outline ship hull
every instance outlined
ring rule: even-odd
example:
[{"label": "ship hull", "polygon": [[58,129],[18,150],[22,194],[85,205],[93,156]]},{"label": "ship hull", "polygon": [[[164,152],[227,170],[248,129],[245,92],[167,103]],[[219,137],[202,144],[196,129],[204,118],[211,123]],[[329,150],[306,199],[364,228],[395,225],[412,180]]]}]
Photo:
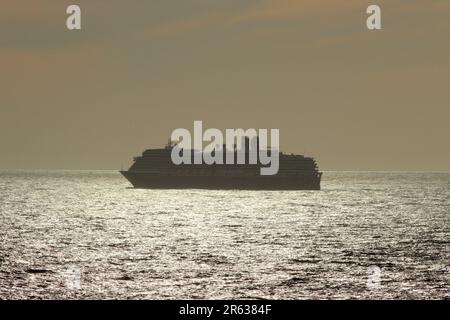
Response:
[{"label": "ship hull", "polygon": [[121,171],[121,173],[135,188],[148,189],[198,189],[233,190],[320,190],[320,175],[308,175],[291,177],[287,176],[194,176],[167,176],[159,175],[143,172]]}]

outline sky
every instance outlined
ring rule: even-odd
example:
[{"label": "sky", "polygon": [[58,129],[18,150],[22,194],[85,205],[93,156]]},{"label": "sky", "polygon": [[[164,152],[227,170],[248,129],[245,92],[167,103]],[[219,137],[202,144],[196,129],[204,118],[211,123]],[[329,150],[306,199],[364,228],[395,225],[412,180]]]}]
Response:
[{"label": "sky", "polygon": [[[104,0],[38,1],[0,0],[0,169],[117,169],[130,165],[132,157],[139,155],[144,149],[164,146],[172,131],[177,128],[193,129],[193,120],[202,120],[205,128],[280,128],[280,147],[283,152],[315,156],[321,170],[450,171],[450,0],[341,0]],[[380,5],[382,12],[382,30],[371,31],[366,28],[366,8],[371,4]],[[69,31],[66,27],[66,7],[74,3],[81,7],[82,30]]]}]

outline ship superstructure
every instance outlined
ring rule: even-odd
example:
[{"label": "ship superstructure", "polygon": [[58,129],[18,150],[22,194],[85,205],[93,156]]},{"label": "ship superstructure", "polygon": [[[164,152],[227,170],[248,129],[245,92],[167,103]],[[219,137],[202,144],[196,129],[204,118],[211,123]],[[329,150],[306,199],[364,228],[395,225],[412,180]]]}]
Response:
[{"label": "ship superstructure", "polygon": [[[170,142],[165,148],[145,150],[142,155],[134,158],[134,162],[127,171],[120,171],[125,176],[135,188],[160,189],[184,189],[188,188],[209,189],[235,189],[258,190],[320,190],[321,174],[318,169],[317,163],[313,158],[300,155],[287,154],[279,153],[279,169],[276,175],[260,175],[261,164],[248,164],[249,155],[247,147],[245,155],[246,164],[226,164],[194,164],[194,154],[201,151],[191,150],[192,163],[175,165],[172,161],[171,154],[174,145]],[[237,150],[234,150],[234,156],[237,160]],[[225,151],[223,154],[225,163]]]}]

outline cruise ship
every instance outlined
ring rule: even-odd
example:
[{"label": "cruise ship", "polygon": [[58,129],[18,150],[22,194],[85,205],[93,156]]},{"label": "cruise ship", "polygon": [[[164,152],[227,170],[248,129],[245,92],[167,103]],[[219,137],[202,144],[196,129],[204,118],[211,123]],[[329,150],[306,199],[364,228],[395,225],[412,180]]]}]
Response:
[{"label": "cruise ship", "polygon": [[[261,175],[260,170],[263,165],[259,164],[249,164],[248,146],[245,154],[246,164],[228,164],[184,164],[176,165],[172,162],[171,155],[174,145],[170,142],[163,148],[145,150],[142,155],[134,158],[134,162],[128,170],[119,172],[136,188],[153,189],[206,189],[249,190],[320,190],[321,173],[316,162],[313,158],[299,155],[279,153],[279,169],[276,175]],[[237,151],[235,147],[234,155],[237,160]],[[192,151],[191,155],[193,161],[194,153],[199,151]]]}]

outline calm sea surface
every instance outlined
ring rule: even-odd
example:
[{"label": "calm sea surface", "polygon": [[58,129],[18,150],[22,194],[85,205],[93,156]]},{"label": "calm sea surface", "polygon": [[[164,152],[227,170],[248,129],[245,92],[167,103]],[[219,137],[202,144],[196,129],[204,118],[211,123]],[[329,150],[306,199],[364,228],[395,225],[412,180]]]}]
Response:
[{"label": "calm sea surface", "polygon": [[321,191],[276,191],[135,190],[131,188],[128,182],[115,172],[43,171],[29,172],[0,172],[0,298],[148,298],[152,299],[163,298],[272,298],[276,299],[337,298],[411,298],[450,299],[450,173],[347,173],[325,172]]}]

